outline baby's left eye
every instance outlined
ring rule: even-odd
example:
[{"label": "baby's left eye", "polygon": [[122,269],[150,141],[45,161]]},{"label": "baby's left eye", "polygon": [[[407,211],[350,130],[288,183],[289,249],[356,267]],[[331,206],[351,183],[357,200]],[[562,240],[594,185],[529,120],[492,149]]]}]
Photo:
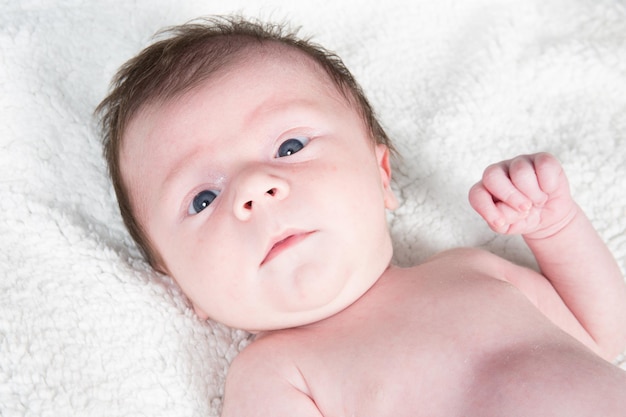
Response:
[{"label": "baby's left eye", "polygon": [[300,151],[302,149],[309,143],[309,139],[304,137],[299,137],[293,138],[288,139],[282,143],[279,147],[276,157],[280,158],[281,157],[289,156]]}]

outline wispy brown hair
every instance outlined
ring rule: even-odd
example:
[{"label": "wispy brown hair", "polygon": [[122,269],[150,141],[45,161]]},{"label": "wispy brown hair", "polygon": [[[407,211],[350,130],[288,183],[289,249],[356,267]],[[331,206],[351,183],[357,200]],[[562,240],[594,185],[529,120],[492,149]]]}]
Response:
[{"label": "wispy brown hair", "polygon": [[121,67],[113,78],[108,96],[99,104],[95,112],[99,116],[103,142],[103,150],[124,223],[147,261],[154,268],[163,271],[164,263],[152,244],[147,234],[133,213],[129,191],[123,179],[119,161],[125,130],[132,119],[146,105],[173,99],[189,91],[232,62],[248,49],[271,43],[277,43],[300,51],[317,63],[330,78],[336,87],[358,110],[375,143],[386,144],[393,152],[393,147],[373,111],[361,88],[338,56],[306,38],[298,38],[297,31],[289,29],[283,25],[264,23],[237,17],[211,17],[164,29],[156,34],[162,38],[147,47]]}]

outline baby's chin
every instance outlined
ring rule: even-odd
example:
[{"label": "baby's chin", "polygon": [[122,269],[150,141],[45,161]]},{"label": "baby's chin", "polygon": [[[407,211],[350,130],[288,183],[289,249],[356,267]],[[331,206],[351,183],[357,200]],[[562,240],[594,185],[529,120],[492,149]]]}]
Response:
[{"label": "baby's chin", "polygon": [[379,275],[353,277],[345,278],[345,274],[328,274],[328,271],[320,271],[312,269],[299,271],[296,277],[281,285],[279,291],[274,291],[276,287],[268,289],[267,304],[268,309],[265,314],[260,314],[255,318],[256,323],[251,323],[246,327],[252,332],[268,331],[309,325],[329,318],[344,310],[361,298],[377,281]]}]

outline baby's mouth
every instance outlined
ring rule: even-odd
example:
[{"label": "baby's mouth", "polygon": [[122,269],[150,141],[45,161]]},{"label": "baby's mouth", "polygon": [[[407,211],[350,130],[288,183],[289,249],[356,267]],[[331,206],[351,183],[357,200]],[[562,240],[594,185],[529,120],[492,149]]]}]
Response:
[{"label": "baby's mouth", "polygon": [[290,232],[281,236],[285,236],[276,239],[267,252],[266,255],[261,263],[261,266],[270,261],[284,251],[292,247],[300,242],[304,240],[314,232]]}]

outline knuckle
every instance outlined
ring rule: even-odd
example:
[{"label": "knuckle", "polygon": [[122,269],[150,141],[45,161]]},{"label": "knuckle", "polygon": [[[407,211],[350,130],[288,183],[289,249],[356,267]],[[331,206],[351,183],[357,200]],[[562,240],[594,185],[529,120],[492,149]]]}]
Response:
[{"label": "knuckle", "polygon": [[500,179],[503,175],[502,169],[500,164],[492,164],[486,168],[483,174],[483,182],[486,184],[492,184]]},{"label": "knuckle", "polygon": [[558,167],[561,165],[556,158],[552,155],[546,152],[542,152],[535,155],[534,162],[537,167]]}]

